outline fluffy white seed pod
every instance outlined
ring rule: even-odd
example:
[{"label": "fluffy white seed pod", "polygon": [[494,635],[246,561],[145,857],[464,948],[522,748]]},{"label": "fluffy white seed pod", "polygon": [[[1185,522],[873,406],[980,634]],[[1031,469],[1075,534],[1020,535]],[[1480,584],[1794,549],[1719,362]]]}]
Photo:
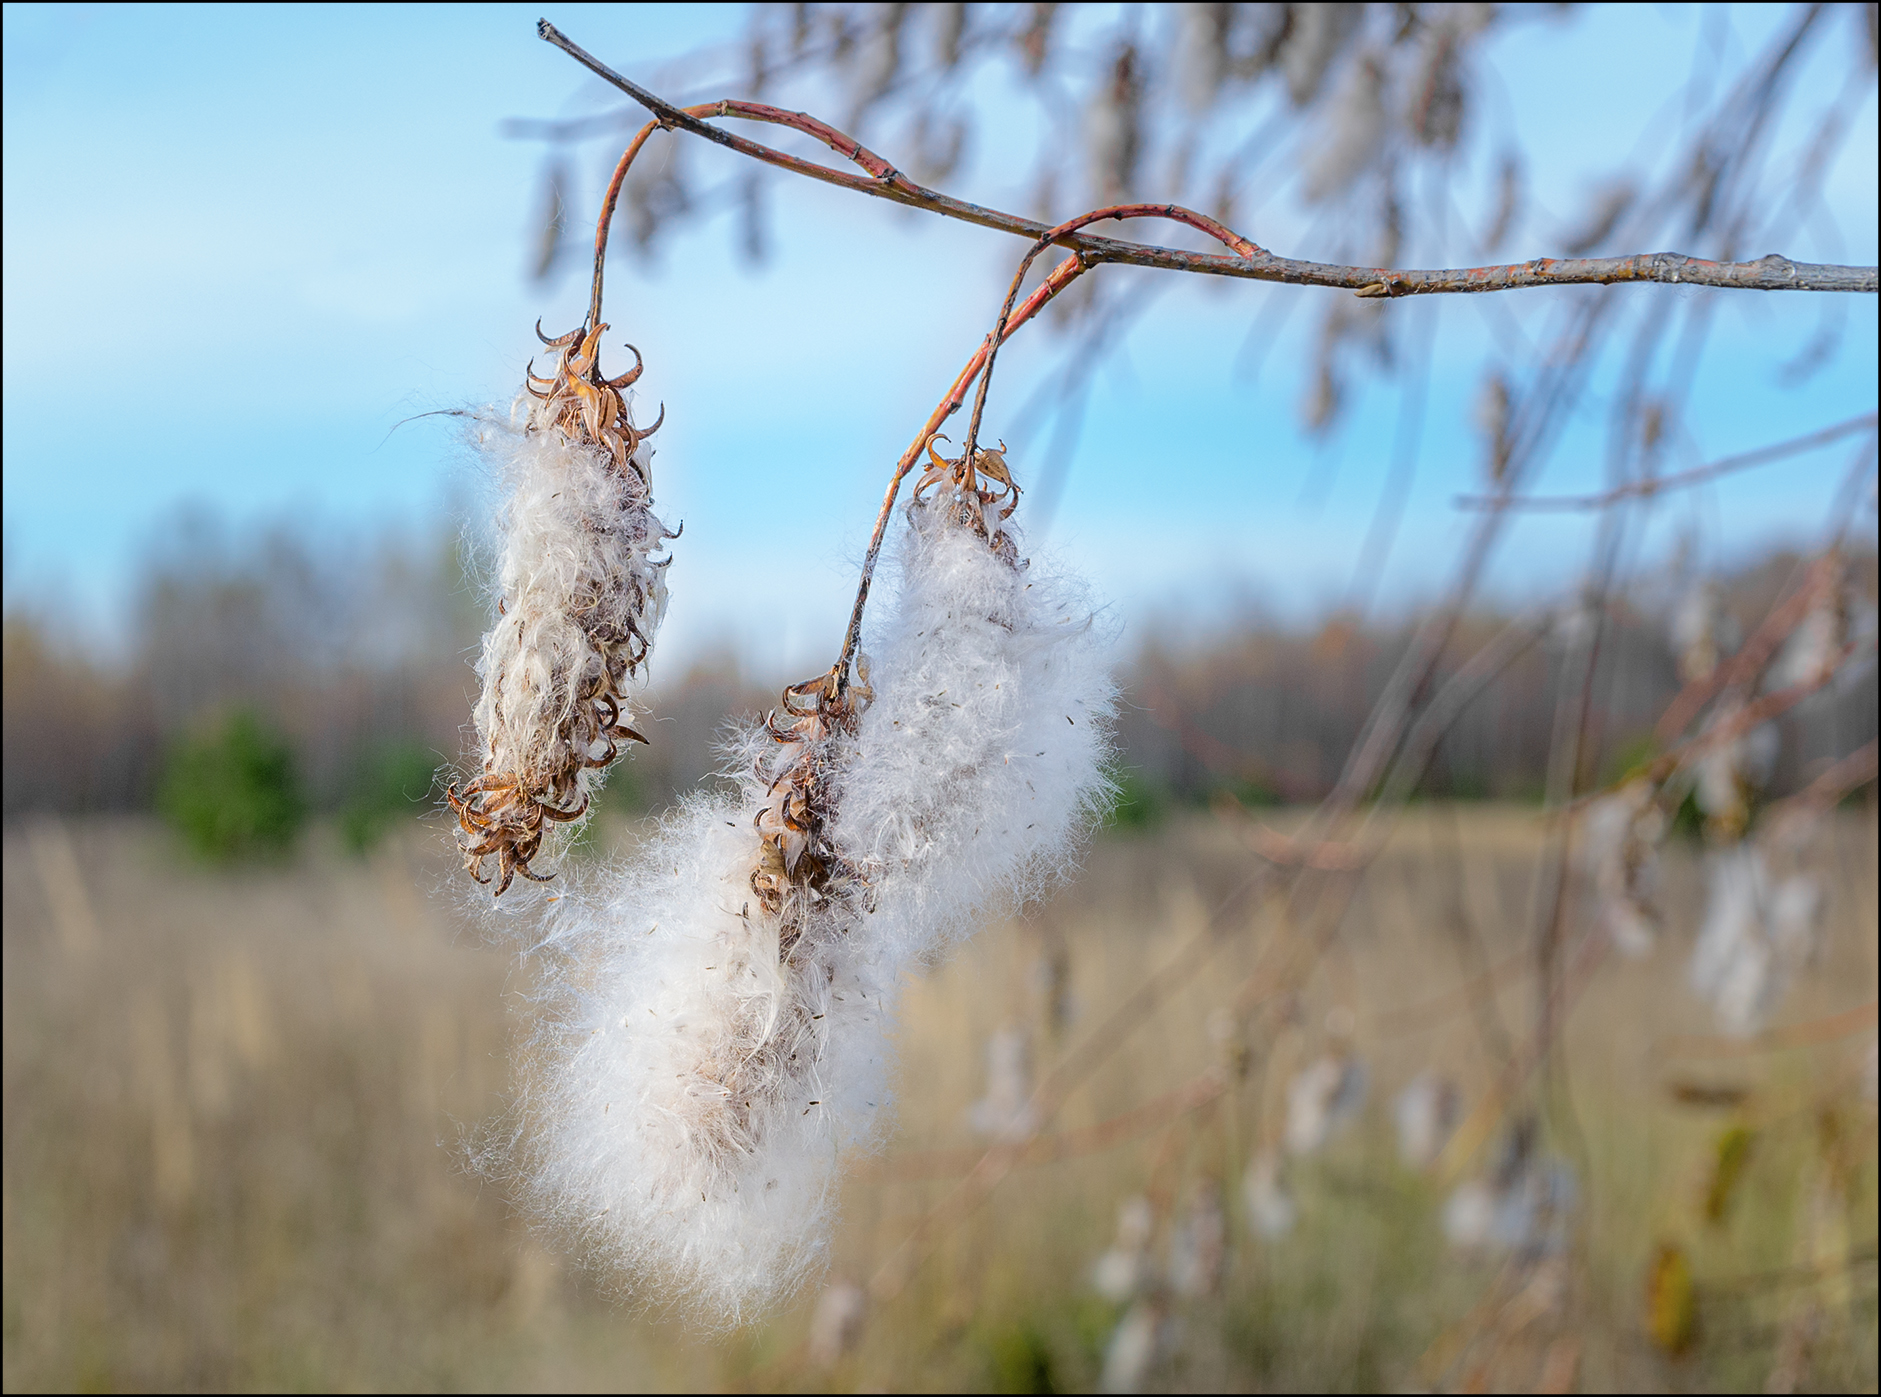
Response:
[{"label": "fluffy white seed pod", "polygon": [[1099,1387],[1104,1393],[1133,1393],[1141,1391],[1153,1366],[1169,1344],[1168,1319],[1161,1300],[1145,1296],[1134,1304],[1119,1323],[1107,1343]]},{"label": "fluffy white seed pod", "polygon": [[[1778,755],[1779,737],[1774,725],[1767,723],[1710,745],[1693,761],[1695,802],[1706,815],[1708,832],[1725,839],[1739,837],[1749,822],[1751,798],[1767,783]],[[1743,708],[1741,701],[1730,701],[1720,707],[1706,725],[1711,731],[1736,725]]]},{"label": "fluffy white seed pod", "polygon": [[1845,607],[1839,589],[1820,596],[1791,635],[1770,671],[1768,684],[1773,690],[1808,684],[1822,684],[1829,678],[1842,649],[1846,627]]},{"label": "fluffy white seed pod", "polygon": [[1336,1057],[1327,1054],[1294,1074],[1287,1087],[1286,1147],[1294,1155],[1311,1155],[1323,1147],[1329,1139],[1356,1116],[1364,1101],[1369,1079],[1363,1063],[1355,1056]]},{"label": "fluffy white seed pod", "polygon": [[1600,918],[1622,953],[1637,960],[1649,954],[1656,941],[1657,915],[1653,900],[1658,880],[1659,847],[1668,826],[1654,787],[1643,779],[1635,779],[1591,803],[1584,813],[1579,858],[1593,885],[1598,901]]},{"label": "fluffy white seed pod", "polygon": [[[504,618],[485,638],[479,672],[493,678],[474,711],[479,730],[504,769],[521,771],[545,762],[559,765],[567,754],[540,749],[573,718],[582,689],[599,684],[609,665],[604,647],[636,634],[649,644],[664,616],[668,598],[664,565],[656,558],[666,531],[646,507],[646,490],[637,476],[620,476],[595,448],[568,441],[558,433],[486,429],[481,444],[509,487],[501,517],[502,553],[496,588]],[[643,441],[635,455],[636,464],[649,464],[653,448]]]},{"label": "fluffy white seed pod", "polygon": [[1282,1181],[1282,1160],[1274,1151],[1263,1151],[1251,1159],[1244,1174],[1242,1184],[1248,1223],[1262,1239],[1279,1240],[1291,1231],[1297,1219],[1297,1206]]},{"label": "fluffy white seed pod", "polygon": [[902,64],[902,31],[909,7],[902,4],[881,4],[876,6],[865,33],[853,54],[851,77],[854,92],[851,125],[892,88]]},{"label": "fluffy white seed pod", "polygon": [[1562,1160],[1532,1159],[1492,1180],[1469,1180],[1458,1186],[1446,1202],[1441,1222],[1449,1245],[1461,1252],[1516,1252],[1536,1256],[1557,1255],[1567,1247],[1579,1189],[1574,1171]]},{"label": "fluffy white seed pod", "polygon": [[1148,1200],[1138,1194],[1125,1200],[1119,1207],[1116,1240],[1094,1265],[1090,1276],[1092,1287],[1111,1302],[1121,1304],[1132,1298],[1152,1280],[1148,1251],[1155,1224],[1154,1213]]},{"label": "fluffy white seed pod", "polygon": [[1750,1036],[1760,1031],[1781,1001],[1794,974],[1813,957],[1823,900],[1820,881],[1807,872],[1773,880],[1762,850],[1742,844],[1714,853],[1709,861],[1706,912],[1688,971],[1693,991],[1712,1004],[1719,1031],[1734,1036]]},{"label": "fluffy white seed pod", "polygon": [[936,66],[945,71],[951,71],[959,62],[968,24],[968,7],[963,3],[946,3],[930,6],[933,16],[933,58]]},{"label": "fluffy white seed pod", "polygon": [[547,943],[546,1008],[531,1086],[521,1105],[530,1187],[537,1209],[582,1237],[597,1262],[714,1322],[738,1323],[792,1290],[823,1263],[839,1153],[873,1141],[883,1121],[894,992],[902,973],[982,918],[1064,872],[1081,825],[1106,799],[1107,724],[1116,699],[1083,588],[1018,561],[1008,534],[979,532],[954,502],[913,507],[900,593],[878,640],[883,689],[851,732],[851,721],[751,725],[736,744],[737,789],[684,804],[627,866],[557,904]]},{"label": "fluffy white seed pod", "polygon": [[1455,1084],[1449,1077],[1427,1070],[1413,1079],[1394,1099],[1393,1112],[1398,1135],[1400,1158],[1407,1167],[1417,1170],[1427,1169],[1435,1160],[1456,1126],[1460,1113],[1461,1099]]},{"label": "fluffy white seed pod", "polygon": [[1724,653],[1735,646],[1732,623],[1724,611],[1722,590],[1715,581],[1703,580],[1692,586],[1680,600],[1670,619],[1670,636],[1677,656],[1680,677],[1689,682],[1704,678],[1715,668]]},{"label": "fluffy white seed pod", "polygon": [[1209,1179],[1199,1183],[1187,1210],[1170,1237],[1169,1282],[1176,1295],[1188,1298],[1201,1298],[1212,1294],[1218,1289],[1226,1258],[1227,1228],[1218,1185]]},{"label": "fluffy white seed pod", "polygon": [[1214,104],[1229,68],[1228,36],[1234,17],[1232,5],[1216,3],[1185,3],[1173,6],[1176,26],[1173,61],[1177,86],[1186,105],[1197,114],[1205,112]]},{"label": "fluffy white seed pod", "polygon": [[1298,6],[1292,10],[1293,21],[1279,56],[1291,99],[1296,106],[1306,106],[1316,97],[1326,72],[1358,27],[1363,15],[1363,6],[1349,3],[1323,3]]},{"label": "fluffy white seed pod", "polygon": [[528,1149],[532,1199],[547,1219],[578,1234],[604,1268],[694,1307],[707,1322],[736,1323],[794,1287],[823,1264],[837,1153],[870,1137],[886,1092],[886,969],[855,950],[839,910],[803,929],[782,955],[783,918],[765,912],[750,883],[763,785],[750,779],[736,795],[694,799],[669,818],[629,867],[614,872],[597,898],[565,898],[552,932],[547,1007],[523,1122],[535,1136]]},{"label": "fluffy white seed pod", "polygon": [[[1043,562],[1015,562],[954,516],[944,501],[911,505],[897,592],[874,644],[876,698],[861,719],[854,762],[841,781],[833,827],[834,845],[872,891],[871,933],[887,956],[905,963],[920,962],[991,914],[1043,892],[1071,870],[1081,834],[1115,794],[1104,773],[1117,694],[1107,666],[1109,636],[1082,581]],[[1007,523],[1002,535],[1017,548],[1017,535]]]},{"label": "fluffy white seed pod", "polygon": [[1135,48],[1125,47],[1119,52],[1107,77],[1100,83],[1086,109],[1084,139],[1092,191],[1099,203],[1117,203],[1129,197],[1135,185],[1137,167],[1142,149],[1141,109],[1142,85]]},{"label": "fluffy white seed pod", "polygon": [[634,427],[624,391],[640,376],[641,364],[612,380],[601,375],[597,358],[605,323],[543,342],[559,354],[549,377],[530,373],[508,423],[478,415],[472,440],[506,497],[497,519],[500,561],[493,600],[497,618],[485,638],[479,668],[484,686],[474,714],[480,740],[479,773],[460,792],[454,784],[448,791],[468,869],[481,883],[484,860],[497,859],[499,896],[518,872],[539,879],[528,867],[552,829],[582,820],[600,773],[615,759],[623,742],[643,739],[629,724],[627,691],[640,680],[666,605],[665,560],[652,556],[672,534],[651,511],[651,433]]}]

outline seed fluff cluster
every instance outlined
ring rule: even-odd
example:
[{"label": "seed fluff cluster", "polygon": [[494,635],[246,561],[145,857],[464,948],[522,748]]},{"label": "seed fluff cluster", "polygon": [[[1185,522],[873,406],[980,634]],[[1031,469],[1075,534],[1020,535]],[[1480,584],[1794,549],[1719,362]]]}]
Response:
[{"label": "seed fluff cluster", "polygon": [[495,859],[496,894],[506,891],[516,874],[540,881],[530,867],[551,828],[581,821],[602,774],[626,741],[646,741],[629,723],[628,688],[641,677],[666,603],[665,560],[654,556],[671,534],[651,511],[651,429],[635,429],[622,392],[639,377],[641,364],[612,381],[600,376],[596,359],[605,323],[544,342],[558,355],[550,377],[530,376],[509,422],[478,418],[476,444],[508,492],[499,520],[501,554],[495,585],[498,621],[484,638],[479,670],[484,685],[474,715],[480,742],[481,772],[462,789],[449,792],[467,868],[482,883],[484,860]]},{"label": "seed fluff cluster", "polygon": [[1010,514],[1018,494],[997,451],[950,463],[934,454],[899,542],[899,584],[854,685],[832,673],[787,691],[778,710],[733,738],[731,780],[682,804],[630,861],[551,909],[542,1026],[518,1118],[527,1186],[539,1211],[578,1235],[602,1268],[687,1301],[708,1321],[735,1323],[791,1291],[824,1261],[840,1153],[877,1140],[888,1103],[889,1035],[901,978],[984,921],[1067,873],[1083,830],[1111,796],[1104,768],[1115,696],[1105,660],[1108,637],[1081,581],[1022,557]]}]

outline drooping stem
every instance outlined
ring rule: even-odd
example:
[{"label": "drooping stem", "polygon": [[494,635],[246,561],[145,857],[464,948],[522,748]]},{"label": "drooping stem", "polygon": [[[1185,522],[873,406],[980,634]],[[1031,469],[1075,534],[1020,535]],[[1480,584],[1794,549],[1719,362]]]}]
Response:
[{"label": "drooping stem", "polygon": [[[987,354],[967,432],[964,460],[970,472],[998,348],[1003,343],[1018,294],[1032,263],[1045,249],[1086,225],[1099,221],[1154,217],[1171,219],[1199,229],[1232,249],[1236,254],[1249,259],[1262,255],[1261,249],[1212,218],[1174,204],[1127,204],[1104,207],[1080,215],[1041,234],[1024,256],[1014,276],[987,345]],[[1082,252],[1073,255],[1081,260]]]},{"label": "drooping stem", "polygon": [[1210,217],[1173,204],[1116,205],[1083,214],[1042,234],[1028,251],[1012,281],[992,331],[976,351],[902,457],[898,461],[872,531],[841,655],[835,668],[839,686],[847,687],[873,576],[900,485],[947,418],[963,405],[966,390],[978,376],[979,386],[967,436],[966,458],[970,469],[992,367],[998,348],[1076,278],[1099,262],[1078,251],[1058,265],[1034,293],[1015,309],[1018,293],[1031,264],[1044,249],[1084,225],[1105,219],[1163,217],[1186,223],[1209,234],[1243,256],[1259,255],[1258,247]]},{"label": "drooping stem", "polygon": [[[644,125],[630,143],[617,163],[606,192],[596,226],[590,307],[584,329],[590,329],[600,323],[605,259],[612,219],[628,170],[653,132],[661,126],[657,120]],[[598,355],[594,372],[599,375]]]},{"label": "drooping stem", "polygon": [[[839,685],[846,689],[859,639],[861,623],[873,576],[900,485],[947,418],[963,406],[966,392],[987,361],[990,337],[975,352],[906,451],[899,458],[874,525],[841,654],[835,668]],[[1006,318],[1000,339],[1008,338],[1092,264],[1075,255],[1059,265],[1019,309]]]}]

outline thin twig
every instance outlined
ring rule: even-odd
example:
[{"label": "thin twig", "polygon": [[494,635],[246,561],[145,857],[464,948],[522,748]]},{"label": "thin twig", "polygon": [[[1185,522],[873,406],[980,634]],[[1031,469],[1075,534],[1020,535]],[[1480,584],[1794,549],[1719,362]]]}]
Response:
[{"label": "thin twig", "polygon": [[1535,511],[1589,511],[1602,509],[1632,497],[1652,497],[1659,493],[1697,485],[1726,474],[1804,453],[1863,430],[1873,430],[1877,424],[1877,413],[1869,412],[1803,436],[1732,456],[1669,476],[1642,479],[1599,494],[1578,496],[1530,497],[1515,496],[1505,499],[1495,495],[1458,495],[1455,500],[1456,507],[1474,510],[1500,508]]},{"label": "thin twig", "polygon": [[1770,612],[1750,639],[1729,659],[1718,664],[1710,672],[1688,683],[1667,708],[1655,728],[1655,739],[1662,743],[1675,739],[1715,696],[1729,689],[1747,686],[1758,678],[1825,589],[1833,585],[1839,570],[1838,561],[1827,553],[1817,559],[1800,587]]},{"label": "thin twig", "polygon": [[1829,767],[1798,792],[1772,804],[1767,814],[1774,815],[1780,811],[1796,809],[1824,809],[1837,803],[1851,792],[1876,779],[1877,771],[1877,740],[1871,738],[1867,743]]},{"label": "thin twig", "polygon": [[[1609,258],[1534,259],[1523,263],[1460,269],[1398,269],[1333,265],[1280,257],[1263,250],[1248,258],[1208,254],[1073,233],[1056,240],[1091,260],[1348,290],[1365,297],[1484,292],[1561,285],[1651,282],[1736,289],[1871,292],[1881,289],[1878,268],[1799,263],[1775,253],[1750,262],[1719,262],[1668,252]],[[701,107],[679,108],[610,69],[543,19],[538,34],[647,108],[664,127],[682,129],[744,155],[809,178],[948,217],[1035,240],[1052,231],[1045,224],[941,194],[917,184],[849,136],[807,115],[734,100],[708,104],[714,113],[786,125],[805,132],[871,172],[867,179],[802,160],[737,136],[698,118]]]},{"label": "thin twig", "polygon": [[586,328],[590,329],[600,323],[605,258],[612,217],[629,168],[659,123],[645,124],[632,140],[617,163],[604,197],[596,228],[590,308]]},{"label": "thin twig", "polygon": [[[963,406],[966,390],[981,370],[992,347],[989,340],[977,349],[905,453],[899,458],[873,528],[841,654],[834,670],[839,686],[846,689],[860,636],[861,621],[899,486],[946,419]],[[1075,256],[1061,263],[1008,321],[1002,339],[1014,333],[1091,265]]]},{"label": "thin twig", "polygon": [[967,432],[964,457],[970,470],[997,354],[1006,336],[1006,327],[1026,275],[1039,253],[1081,228],[1095,222],[1150,217],[1163,218],[1181,222],[1208,234],[1246,259],[1262,254],[1258,247],[1210,217],[1173,204],[1128,204],[1105,207],[1081,214],[1042,233],[1021,260],[988,341],[988,353]]}]

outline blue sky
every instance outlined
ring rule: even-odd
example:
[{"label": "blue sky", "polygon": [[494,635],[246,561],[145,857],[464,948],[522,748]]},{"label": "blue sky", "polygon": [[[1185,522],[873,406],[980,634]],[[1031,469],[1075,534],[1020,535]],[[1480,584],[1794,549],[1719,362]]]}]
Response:
[{"label": "blue sky", "polygon": [[[540,288],[523,275],[540,152],[499,134],[503,117],[562,113],[597,99],[570,61],[533,37],[538,8],[144,9],[5,7],[4,499],[7,597],[74,596],[94,626],[113,627],[147,545],[184,504],[207,503],[241,528],[291,516],[336,530],[383,529],[421,537],[478,493],[444,418],[393,426],[414,413],[508,398],[534,345],[532,323],[565,330],[583,314],[580,275]],[[796,181],[770,183],[774,256],[760,272],[738,263],[721,219],[611,281],[607,318],[647,354],[644,391],[669,407],[657,469],[662,510],[685,521],[665,644],[676,659],[728,640],[765,667],[813,665],[834,640],[887,469],[984,330],[1017,247],[1011,240]],[[1397,389],[1379,382],[1348,424],[1329,486],[1295,413],[1316,301],[1294,313],[1254,380],[1234,367],[1252,318],[1268,297],[1337,295],[1194,280],[1162,294],[1099,377],[1051,541],[1089,570],[1136,630],[1249,602],[1302,618],[1345,597],[1389,460]],[[1489,46],[1498,93],[1524,134],[1539,209],[1569,209],[1619,150],[1640,154],[1690,63],[1698,20],[1685,9],[1639,7],[1570,25],[1520,25]],[[1695,395],[1688,449],[1698,459],[1779,439],[1875,405],[1875,301],[1852,299],[1842,355],[1801,389],[1780,386],[1771,371],[1815,333],[1823,298],[1737,296],[1721,307]],[[1391,314],[1441,316],[1425,448],[1379,604],[1406,607],[1441,585],[1464,526],[1451,497],[1477,484],[1469,408],[1492,346],[1482,308],[1458,301],[1392,305]],[[1737,555],[1817,529],[1846,450],[1736,477],[1654,525],[1654,547],[1697,518],[1712,549]],[[680,81],[661,61],[738,33],[741,6],[555,6],[558,25],[633,75]],[[1523,524],[1498,556],[1493,585],[1514,597],[1562,586],[1578,569],[1589,526],[1557,518]],[[1846,262],[1877,260],[1873,88],[1827,192]],[[1022,207],[1031,136],[1015,124],[947,182],[963,195]],[[997,437],[1064,344],[1044,332],[1003,358],[988,427]],[[1539,482],[1550,491],[1595,485],[1601,425],[1597,393]],[[1277,198],[1245,230],[1275,250],[1307,257],[1308,212]],[[1841,30],[1814,58],[1800,113],[1815,112],[1848,68]],[[1638,287],[1640,315],[1692,291]],[[589,204],[603,173],[591,159],[576,168]],[[1737,14],[1739,54],[1767,16]],[[691,151],[708,178],[735,156]],[[1512,312],[1532,329],[1548,308],[1533,299]],[[1556,251],[1531,230],[1518,255]],[[1804,236],[1782,251],[1828,255]]]}]

